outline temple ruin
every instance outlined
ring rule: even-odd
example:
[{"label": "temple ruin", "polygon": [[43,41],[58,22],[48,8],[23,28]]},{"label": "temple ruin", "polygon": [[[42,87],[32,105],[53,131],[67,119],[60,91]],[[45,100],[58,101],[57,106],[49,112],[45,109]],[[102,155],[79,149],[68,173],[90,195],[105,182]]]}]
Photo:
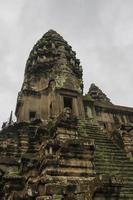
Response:
[{"label": "temple ruin", "polygon": [[31,51],[25,67],[24,80],[20,91],[18,95],[15,114],[18,121],[12,123],[12,116],[8,123],[4,123],[0,132],[0,192],[1,200],[133,200],[133,108],[115,105],[111,101],[98,86],[92,83],[87,94],[83,95],[82,67],[80,64],[80,60],[76,58],[76,54],[68,43],[55,30],[49,30],[35,45]]}]

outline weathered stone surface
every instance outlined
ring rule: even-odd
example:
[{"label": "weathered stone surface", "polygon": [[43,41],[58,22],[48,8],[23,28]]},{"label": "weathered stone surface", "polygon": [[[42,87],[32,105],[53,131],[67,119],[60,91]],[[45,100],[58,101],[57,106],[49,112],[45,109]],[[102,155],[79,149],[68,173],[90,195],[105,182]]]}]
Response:
[{"label": "weathered stone surface", "polygon": [[50,30],[39,40],[33,48],[27,61],[23,85],[21,90],[18,95],[16,110],[17,121],[13,123],[11,114],[9,121],[3,124],[0,134],[0,200],[117,200],[133,200],[133,164],[132,160],[133,148],[133,139],[132,135],[133,131],[133,109],[112,104],[107,96],[96,86],[92,84],[87,95],[83,96],[82,68],[80,65],[80,61],[76,58],[76,54],[64,39],[57,32]]}]

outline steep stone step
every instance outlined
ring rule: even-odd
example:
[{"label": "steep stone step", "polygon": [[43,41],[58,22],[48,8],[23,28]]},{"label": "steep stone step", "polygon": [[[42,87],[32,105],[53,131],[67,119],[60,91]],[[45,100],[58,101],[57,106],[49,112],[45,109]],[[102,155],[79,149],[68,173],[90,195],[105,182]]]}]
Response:
[{"label": "steep stone step", "polygon": [[[110,138],[106,135],[98,125],[93,125],[88,123],[87,120],[83,120],[79,122],[79,134],[81,138],[92,139],[94,140],[95,147],[94,160],[94,167],[96,171],[97,174],[102,174],[122,177],[124,180],[124,185],[121,189],[120,191],[119,198],[121,200],[127,200],[125,199],[132,200],[133,198],[133,162],[128,159],[125,152],[112,142]],[[117,199],[116,197],[112,195],[111,199]],[[100,194],[99,192],[98,199],[100,198]]]}]

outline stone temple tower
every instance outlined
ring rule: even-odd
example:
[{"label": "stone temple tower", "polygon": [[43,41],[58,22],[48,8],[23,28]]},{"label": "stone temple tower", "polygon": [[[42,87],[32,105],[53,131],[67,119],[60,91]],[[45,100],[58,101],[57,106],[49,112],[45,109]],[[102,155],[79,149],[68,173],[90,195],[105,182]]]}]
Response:
[{"label": "stone temple tower", "polygon": [[38,41],[31,52],[26,65],[23,85],[18,95],[16,110],[17,122],[12,122],[12,112],[9,122],[4,122],[0,134],[0,200],[133,200],[133,108],[115,105],[98,86],[92,83],[87,94],[83,96],[82,68],[79,61],[71,47],[57,32],[50,30]]},{"label": "stone temple tower", "polygon": [[16,116],[18,122],[28,122],[32,121],[36,119],[40,119],[43,121],[47,120],[50,118],[54,118],[58,116],[62,112],[64,108],[69,107],[72,111],[72,113],[78,117],[84,117],[84,112],[82,100],[83,85],[82,78],[82,68],[80,65],[80,61],[76,58],[76,54],[64,39],[57,32],[53,30],[49,30],[35,45],[32,50],[27,61],[24,78],[24,80],[21,91],[19,92],[18,97],[16,109]]}]

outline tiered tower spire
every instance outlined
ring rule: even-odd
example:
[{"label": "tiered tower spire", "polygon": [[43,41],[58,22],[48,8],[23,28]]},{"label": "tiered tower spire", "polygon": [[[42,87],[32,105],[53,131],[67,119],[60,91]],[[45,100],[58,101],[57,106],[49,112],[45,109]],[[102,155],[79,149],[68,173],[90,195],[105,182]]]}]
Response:
[{"label": "tiered tower spire", "polygon": [[[16,110],[16,114],[18,121],[28,121],[38,118],[43,120],[56,116],[63,111],[64,107],[70,107],[77,116],[83,114],[82,108],[81,101],[77,98],[82,95],[83,88],[82,75],[82,68],[79,59],[76,58],[76,54],[71,47],[55,30],[50,30],[44,34],[42,38],[36,43],[31,52],[27,61],[26,66],[24,80],[21,91],[18,96],[18,98]],[[67,100],[67,104],[65,97]]]}]

